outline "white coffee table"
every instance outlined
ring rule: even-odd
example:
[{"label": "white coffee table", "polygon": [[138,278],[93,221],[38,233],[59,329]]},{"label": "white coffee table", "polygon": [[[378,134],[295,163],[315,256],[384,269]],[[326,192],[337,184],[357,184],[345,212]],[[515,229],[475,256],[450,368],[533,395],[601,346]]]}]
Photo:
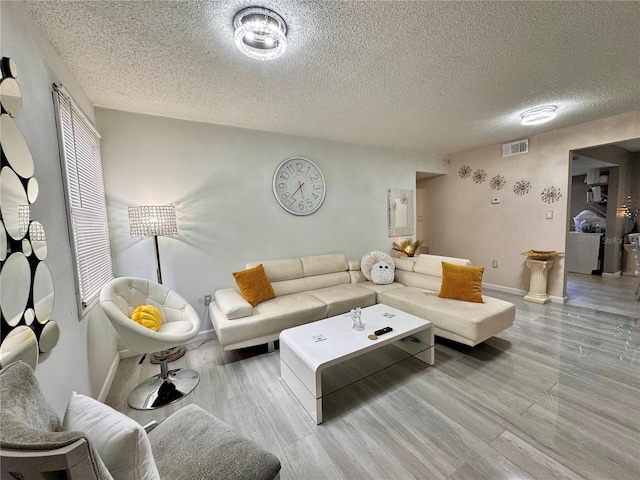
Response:
[{"label": "white coffee table", "polygon": [[[280,351],[281,377],[316,423],[322,423],[322,407],[323,391],[321,374],[324,369],[390,344],[419,359],[430,365],[434,365],[434,336],[431,322],[383,304],[362,308],[362,319],[366,326],[364,331],[355,331],[352,327],[353,323],[348,313],[303,325],[282,331],[279,337]],[[368,339],[368,335],[387,326],[393,327],[393,331],[380,336],[375,340]],[[318,337],[325,339],[317,341]]]}]

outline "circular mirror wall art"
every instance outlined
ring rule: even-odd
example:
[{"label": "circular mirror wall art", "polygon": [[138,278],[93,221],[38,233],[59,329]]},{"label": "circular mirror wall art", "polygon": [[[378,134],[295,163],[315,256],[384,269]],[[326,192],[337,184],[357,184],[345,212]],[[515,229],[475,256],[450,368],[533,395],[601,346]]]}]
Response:
[{"label": "circular mirror wall art", "polygon": [[37,181],[33,176],[32,178],[30,178],[27,184],[27,196],[28,200],[31,204],[35,202],[38,196],[39,192],[39,185]]},{"label": "circular mirror wall art", "polygon": [[24,239],[23,239],[21,243],[22,247],[22,253],[27,257],[31,256],[33,252],[31,242],[26,238]]},{"label": "circular mirror wall art", "polygon": [[58,342],[60,333],[58,324],[51,319],[54,303],[54,286],[52,274],[44,261],[48,251],[44,227],[38,220],[31,221],[31,206],[37,200],[39,193],[39,183],[34,177],[34,163],[27,143],[14,120],[23,110],[23,101],[20,87],[15,79],[18,71],[15,61],[9,58],[3,58],[0,64],[3,78],[0,82],[0,103],[2,110],[0,117],[0,141],[2,154],[0,160],[0,279],[0,306],[1,322],[0,367],[18,360],[24,360],[35,368],[39,358],[39,352],[50,352]]},{"label": "circular mirror wall art", "polygon": [[8,245],[6,232],[3,221],[0,221],[0,261],[4,261],[5,260],[7,255]]},{"label": "circular mirror wall art", "polygon": [[0,170],[0,209],[5,228],[10,237],[16,240],[20,240],[25,236],[29,222],[28,218],[25,218],[29,210],[27,195],[22,183],[20,179],[10,167],[5,167]]},{"label": "circular mirror wall art", "polygon": [[0,103],[4,112],[8,113],[12,117],[18,117],[22,111],[22,95],[17,81],[13,78],[9,77],[10,78],[4,78],[0,83]]},{"label": "circular mirror wall art", "polygon": [[30,178],[34,172],[34,165],[30,150],[23,136],[14,120],[6,113],[0,114],[0,141],[4,155],[10,165],[17,174],[24,178]]},{"label": "circular mirror wall art", "polygon": [[37,339],[33,330],[26,326],[19,326],[11,331],[3,341],[0,347],[0,365],[5,366],[16,361],[22,360],[35,369],[39,358],[39,351]]},{"label": "circular mirror wall art", "polygon": [[5,321],[11,326],[17,326],[22,319],[23,313],[27,307],[31,286],[31,272],[29,262],[26,256],[21,252],[16,252],[11,254],[4,263],[0,276],[0,309]]},{"label": "circular mirror wall art", "polygon": [[40,335],[39,346],[40,352],[44,353],[48,352],[54,348],[58,341],[60,333],[58,323],[52,320],[46,323]]},{"label": "circular mirror wall art", "polygon": [[3,57],[0,64],[3,77],[8,77],[17,78],[18,74],[18,70],[16,62],[12,59],[7,57]]},{"label": "circular mirror wall art", "polygon": [[34,308],[28,308],[24,313],[24,317],[26,325],[31,325],[35,319],[35,313],[33,309]]},{"label": "circular mirror wall art", "polygon": [[36,221],[31,221],[29,228],[29,237],[31,242],[31,246],[35,255],[37,259],[42,260],[46,258],[47,254],[47,250],[46,237],[44,232],[44,228],[40,222]]},{"label": "circular mirror wall art", "polygon": [[35,276],[33,284],[33,302],[35,310],[35,314],[36,318],[39,323],[44,323],[48,321],[53,310],[54,296],[53,278],[52,277],[50,271],[44,262],[40,262],[36,268]]}]

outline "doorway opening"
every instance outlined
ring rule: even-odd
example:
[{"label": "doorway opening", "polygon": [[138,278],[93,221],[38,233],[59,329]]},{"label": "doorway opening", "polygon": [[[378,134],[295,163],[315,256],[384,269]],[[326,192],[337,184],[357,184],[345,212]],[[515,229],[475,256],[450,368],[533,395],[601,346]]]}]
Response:
[{"label": "doorway opening", "polygon": [[592,292],[591,296],[600,301],[598,292],[607,292],[608,298],[613,299],[618,291],[633,299],[627,291],[635,281],[619,278],[633,273],[633,266],[629,267],[630,256],[624,246],[628,241],[628,234],[632,232],[637,221],[637,211],[640,207],[640,138],[606,145],[583,148],[571,152],[571,179],[569,183],[570,196],[567,220],[566,277],[566,290],[569,303],[589,304],[587,292]]}]

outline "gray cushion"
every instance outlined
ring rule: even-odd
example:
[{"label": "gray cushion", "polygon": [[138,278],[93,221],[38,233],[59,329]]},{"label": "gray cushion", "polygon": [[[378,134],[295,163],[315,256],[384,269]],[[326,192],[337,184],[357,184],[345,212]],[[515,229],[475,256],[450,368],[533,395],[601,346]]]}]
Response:
[{"label": "gray cushion", "polygon": [[152,449],[161,478],[175,480],[184,479],[193,480],[217,478],[227,480],[269,480],[275,478],[281,467],[279,459],[252,441],[239,435],[235,430],[198,406],[191,404],[178,410],[148,434]]},{"label": "gray cushion", "polygon": [[[40,390],[37,380],[30,366],[21,361],[9,365],[0,370],[0,403],[2,407],[0,411],[0,447],[8,449],[36,451],[60,448],[71,444],[80,439],[86,437],[80,432],[58,432],[60,425],[57,415]],[[112,480],[111,476],[92,446],[89,445],[91,461],[97,476],[102,480]]]}]

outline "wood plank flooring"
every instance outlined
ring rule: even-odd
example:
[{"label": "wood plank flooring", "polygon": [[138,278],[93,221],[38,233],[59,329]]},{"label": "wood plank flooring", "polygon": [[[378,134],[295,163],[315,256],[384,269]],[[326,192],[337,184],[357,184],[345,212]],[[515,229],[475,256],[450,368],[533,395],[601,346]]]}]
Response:
[{"label": "wood plank flooring", "polygon": [[201,373],[201,383],[186,399],[149,413],[132,410],[126,404],[126,395],[137,383],[158,372],[158,365],[138,364],[139,357],[122,360],[106,403],[143,423],[152,419],[161,420],[189,402],[198,404],[277,455],[282,463],[282,479],[552,479],[637,480],[640,476],[640,303],[632,300],[638,278],[607,279],[572,274],[568,285],[569,303],[540,305],[522,301],[521,297],[489,290],[484,293],[514,302],[517,308],[515,326],[474,348],[438,339],[435,366],[431,367],[412,358],[336,392],[325,398],[324,423],[316,426],[279,377],[279,350],[268,354],[265,347],[225,353],[215,339],[190,347],[186,356],[170,364],[170,368],[189,367]]}]

